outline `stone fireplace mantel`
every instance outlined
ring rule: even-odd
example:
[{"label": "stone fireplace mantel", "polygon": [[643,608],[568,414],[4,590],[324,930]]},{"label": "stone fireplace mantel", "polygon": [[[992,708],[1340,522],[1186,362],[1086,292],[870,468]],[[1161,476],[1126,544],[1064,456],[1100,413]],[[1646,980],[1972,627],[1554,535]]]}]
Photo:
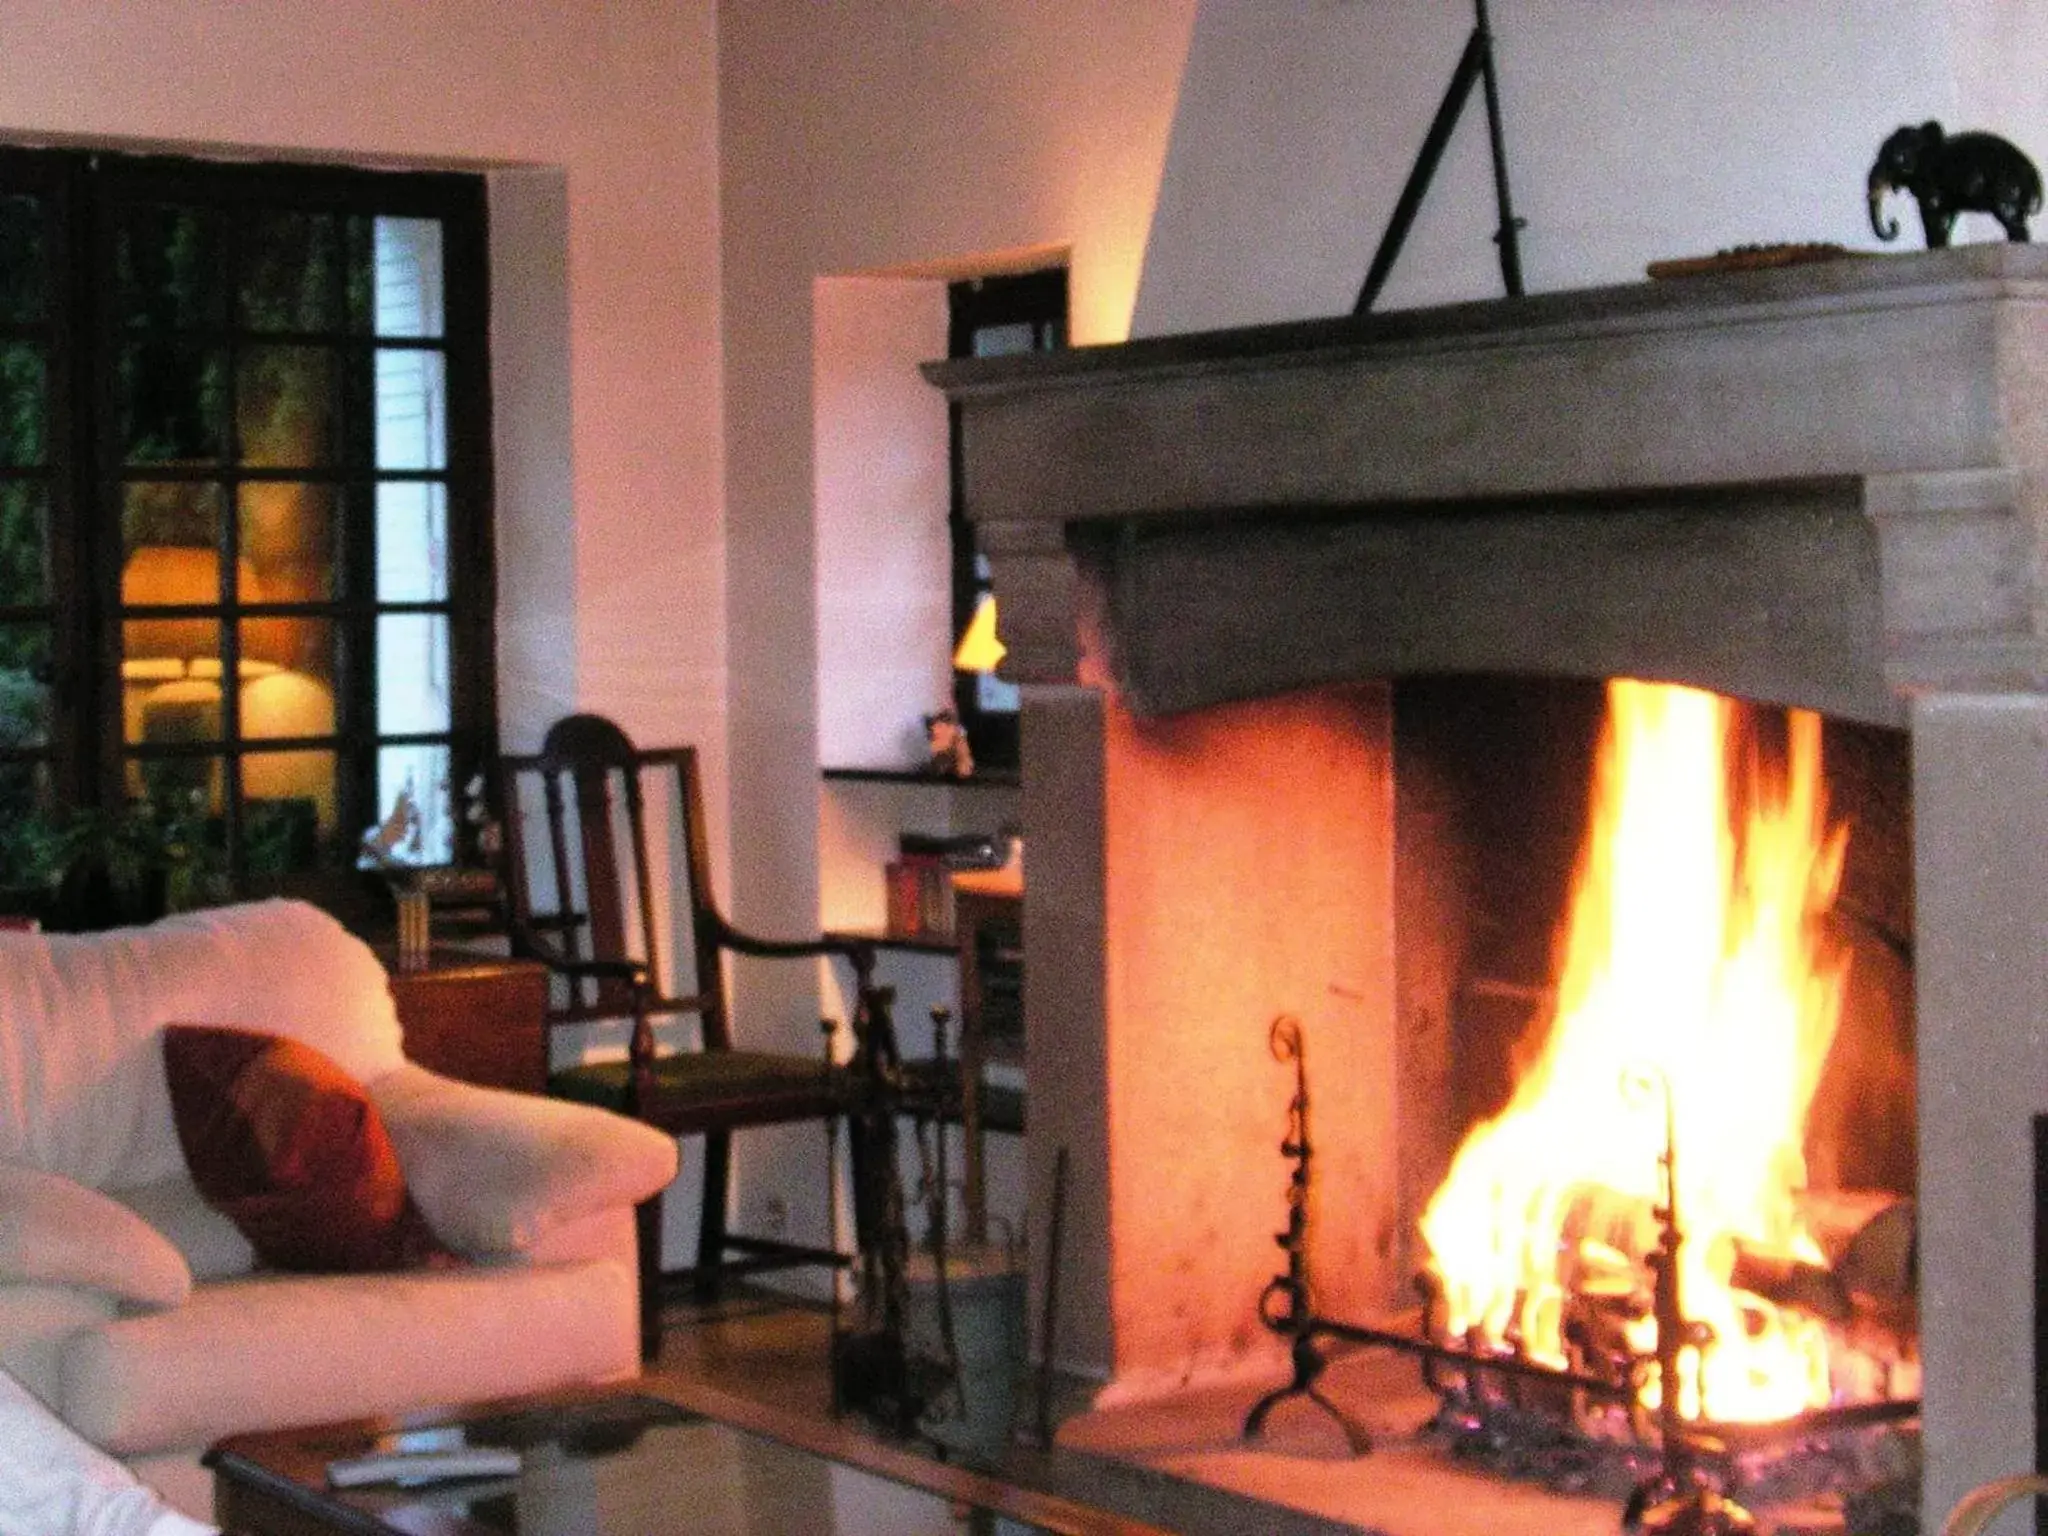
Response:
[{"label": "stone fireplace mantel", "polygon": [[[1912,757],[1926,1529],[1973,1483],[2035,1465],[2035,1116],[2048,1112],[2048,379],[2048,251],[1979,246],[927,368],[963,415],[966,506],[994,568],[1012,677],[1025,684],[1026,950],[1033,1202],[1045,1210],[1055,1147],[1073,1154],[1059,1347],[1066,1360],[1138,1391],[1259,1350],[1256,1294],[1273,1269],[1282,1172],[1274,1153],[1286,1094],[1262,1048],[1274,1012],[1304,1014],[1329,1144],[1318,1264],[1339,1313],[1398,1276],[1393,1224],[1345,1226],[1353,1189],[1405,1214],[1418,1176],[1406,1084],[1446,1070],[1440,1031],[1408,1010],[1395,934],[1417,918],[1394,879],[1393,753],[1385,681],[1414,673],[1503,671],[1663,677],[1908,730]],[[1344,867],[1294,851],[1349,848]]]},{"label": "stone fireplace mantel", "polygon": [[963,410],[967,507],[995,569],[1014,678],[1053,683],[1075,675],[1077,582],[1097,587],[1121,692],[1140,711],[1167,712],[1341,678],[1530,665],[1530,636],[1542,636],[1551,670],[1604,676],[1621,658],[1676,679],[1898,724],[1905,695],[1927,688],[2032,687],[2048,673],[2036,539],[2048,442],[2048,255],[2029,247],[1975,247],[1077,350],[1049,357],[931,365],[927,372]]}]

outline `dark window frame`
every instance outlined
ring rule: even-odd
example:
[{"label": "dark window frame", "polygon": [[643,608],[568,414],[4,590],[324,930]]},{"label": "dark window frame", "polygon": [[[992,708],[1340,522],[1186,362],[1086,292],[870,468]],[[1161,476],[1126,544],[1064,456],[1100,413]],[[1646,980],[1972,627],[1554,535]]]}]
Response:
[{"label": "dark window frame", "polygon": [[[124,741],[121,720],[121,489],[126,483],[188,480],[223,486],[227,515],[222,541],[231,560],[239,534],[234,509],[239,486],[268,480],[332,484],[342,523],[333,552],[334,585],[325,601],[248,606],[240,614],[330,622],[338,626],[337,721],[333,738],[234,739],[234,689],[224,696],[225,850],[236,893],[351,884],[353,836],[377,817],[377,748],[414,742],[448,743],[459,858],[468,855],[458,789],[497,757],[497,725],[487,209],[484,181],[475,174],[371,170],[316,164],[213,162],[176,157],[0,147],[0,195],[26,193],[45,200],[46,266],[55,279],[39,326],[0,325],[0,341],[35,333],[50,360],[48,441],[43,466],[0,469],[0,478],[47,480],[50,589],[35,610],[0,606],[0,618],[52,624],[50,740],[43,747],[0,747],[0,763],[47,762],[55,810],[119,807],[126,799],[126,763],[176,752]],[[442,335],[414,341],[352,328],[344,305],[317,331],[260,328],[231,313],[218,324],[175,333],[233,353],[238,346],[305,344],[325,348],[345,433],[371,431],[369,423],[346,424],[377,350],[418,348],[444,357],[447,451],[444,468],[410,473],[376,469],[369,455],[344,452],[316,468],[240,464],[229,421],[217,463],[125,465],[119,436],[116,214],[125,205],[181,203],[240,213],[258,207],[288,212],[436,220],[442,234]],[[337,803],[335,834],[315,873],[258,879],[247,870],[236,793],[243,754],[289,748],[295,739],[336,753]],[[407,736],[373,734],[377,616],[407,612],[446,614],[450,651],[450,730]],[[449,583],[445,602],[377,603],[374,588],[373,498],[376,485],[407,479],[445,486]],[[345,294],[344,262],[336,262],[335,296]]]}]

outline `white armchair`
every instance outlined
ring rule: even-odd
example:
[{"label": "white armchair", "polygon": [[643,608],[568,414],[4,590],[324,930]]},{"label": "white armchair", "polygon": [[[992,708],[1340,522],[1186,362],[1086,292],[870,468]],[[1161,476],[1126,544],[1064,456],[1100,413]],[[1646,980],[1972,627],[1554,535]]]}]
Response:
[{"label": "white armchair", "polygon": [[[372,952],[316,908],[277,900],[189,914],[151,926],[80,937],[0,933],[0,1363],[84,1438],[125,1461],[188,1513],[211,1508],[198,1454],[229,1433],[531,1391],[631,1374],[639,1367],[633,1208],[673,1179],[674,1140],[603,1110],[452,1082],[406,1061],[385,975]],[[186,1171],[171,1112],[158,1035],[168,1023],[227,1024],[293,1038],[326,1054],[365,1086],[388,1130],[414,1200],[440,1240],[471,1263],[416,1272],[331,1275],[265,1273],[235,1225],[204,1204]]]}]

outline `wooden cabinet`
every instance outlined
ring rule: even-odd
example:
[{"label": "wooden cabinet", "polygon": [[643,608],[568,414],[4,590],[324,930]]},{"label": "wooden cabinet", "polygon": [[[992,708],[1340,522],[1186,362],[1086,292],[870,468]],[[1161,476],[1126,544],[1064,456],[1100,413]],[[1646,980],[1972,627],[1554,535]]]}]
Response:
[{"label": "wooden cabinet", "polygon": [[549,987],[546,968],[532,961],[436,949],[423,970],[397,971],[385,955],[408,1058],[434,1071],[479,1085],[544,1093],[547,1073],[546,1007]]}]

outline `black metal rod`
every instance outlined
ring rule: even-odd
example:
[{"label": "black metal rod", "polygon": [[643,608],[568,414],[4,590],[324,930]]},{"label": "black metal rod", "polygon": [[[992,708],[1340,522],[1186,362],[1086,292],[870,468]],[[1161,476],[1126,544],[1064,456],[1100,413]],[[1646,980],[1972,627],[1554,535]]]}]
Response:
[{"label": "black metal rod", "polygon": [[1475,0],[1476,20],[1443,99],[1429,127],[1415,163],[1395,205],[1353,309],[1354,316],[1370,312],[1398,258],[1475,84],[1482,84],[1498,221],[1495,239],[1506,294],[1518,298],[1524,294],[1518,235],[1522,222],[1513,211],[1506,166],[1505,137],[1486,0]]},{"label": "black metal rod", "polygon": [[1063,1143],[1056,1150],[1046,1249],[1047,1262],[1041,1326],[1041,1356],[1037,1381],[1035,1427],[1039,1449],[1052,1448],[1052,1397],[1058,1315],[1059,1272],[1062,1261],[1064,1214],[1068,1183],[1069,1149]]},{"label": "black metal rod", "polygon": [[1352,312],[1359,316],[1371,310],[1398,258],[1472,88],[1482,74],[1483,57],[1487,44],[1485,31],[1476,27],[1466,44],[1445,95],[1429,127],[1415,164],[1400,194]]},{"label": "black metal rod", "polygon": [[1420,1356],[1426,1360],[1451,1365],[1473,1371],[1488,1371],[1582,1390],[1594,1395],[1622,1402],[1632,1401],[1636,1390],[1630,1385],[1509,1356],[1483,1355],[1409,1334],[1351,1324],[1315,1316],[1309,1322],[1309,1331],[1359,1344],[1393,1348]]},{"label": "black metal rod", "polygon": [[1761,1422],[1688,1421],[1685,1433],[1737,1449],[1768,1446],[1781,1440],[1816,1433],[1902,1422],[1921,1416],[1921,1401],[1917,1398],[1878,1401],[1812,1409],[1781,1420]]},{"label": "black metal rod", "polygon": [[1484,105],[1487,120],[1498,220],[1496,242],[1505,291],[1511,297],[1523,296],[1524,291],[1520,260],[1518,233],[1521,221],[1514,215],[1507,173],[1504,131],[1486,0],[1475,0],[1478,15],[1474,39],[1484,39],[1480,47]]}]

